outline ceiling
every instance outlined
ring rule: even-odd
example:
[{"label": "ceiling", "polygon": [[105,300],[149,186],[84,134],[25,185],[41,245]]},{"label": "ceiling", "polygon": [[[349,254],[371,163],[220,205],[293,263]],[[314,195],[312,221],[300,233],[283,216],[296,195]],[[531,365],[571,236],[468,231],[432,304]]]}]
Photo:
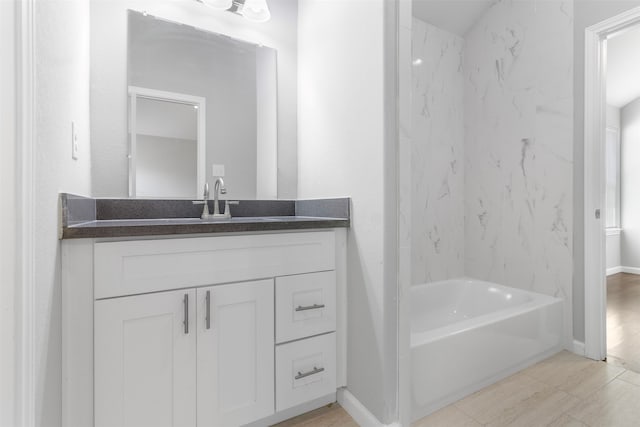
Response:
[{"label": "ceiling", "polygon": [[463,36],[496,0],[413,0],[413,16],[425,22],[458,35]]},{"label": "ceiling", "polygon": [[640,28],[628,31],[607,40],[607,104],[620,108],[623,107],[630,102],[640,97]]}]

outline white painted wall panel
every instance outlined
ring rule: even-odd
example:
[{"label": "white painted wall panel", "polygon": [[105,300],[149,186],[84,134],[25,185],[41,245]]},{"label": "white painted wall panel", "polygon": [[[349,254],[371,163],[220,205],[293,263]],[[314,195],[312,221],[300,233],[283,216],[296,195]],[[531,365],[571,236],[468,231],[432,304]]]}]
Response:
[{"label": "white painted wall panel", "polygon": [[[58,1],[47,0],[35,2],[35,46],[36,58],[35,83],[35,214],[35,292],[35,322],[36,426],[56,427],[61,425],[61,308],[60,243],[58,239],[58,192],[91,194],[91,155],[89,129],[89,2],[81,0]],[[71,121],[75,121],[79,139],[79,160],[71,160]]]},{"label": "white painted wall panel", "polygon": [[348,354],[347,385],[349,390],[371,413],[384,422],[394,421],[395,402],[386,399],[384,368],[386,359],[397,352],[396,342],[385,342],[385,322],[395,322],[392,317],[387,318],[385,306],[396,302],[384,298],[386,285],[395,287],[396,283],[383,283],[383,261],[384,257],[383,234],[385,209],[396,209],[385,205],[384,190],[384,101],[383,0],[347,2],[316,0],[302,0],[299,4],[298,74],[299,198],[347,196],[352,198],[352,222],[348,234]]}]

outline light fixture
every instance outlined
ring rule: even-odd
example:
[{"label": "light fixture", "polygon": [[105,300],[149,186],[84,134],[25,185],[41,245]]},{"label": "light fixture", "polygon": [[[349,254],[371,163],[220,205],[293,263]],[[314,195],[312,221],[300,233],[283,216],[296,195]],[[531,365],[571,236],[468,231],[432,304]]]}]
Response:
[{"label": "light fixture", "polygon": [[254,22],[264,22],[268,21],[271,17],[270,11],[267,4],[266,0],[245,0],[244,5],[241,10],[241,14],[247,19]]},{"label": "light fixture", "polygon": [[271,17],[270,11],[266,0],[195,0],[217,10],[224,10],[244,17],[249,21],[259,23],[261,23],[269,21]]},{"label": "light fixture", "polygon": [[233,0],[200,0],[202,3],[212,8],[220,10],[225,10],[230,9],[233,3]]}]

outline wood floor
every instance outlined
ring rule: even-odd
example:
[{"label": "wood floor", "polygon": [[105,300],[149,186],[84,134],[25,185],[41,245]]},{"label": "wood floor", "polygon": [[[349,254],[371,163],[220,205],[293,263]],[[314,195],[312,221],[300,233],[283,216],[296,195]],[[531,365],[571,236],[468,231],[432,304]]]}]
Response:
[{"label": "wood floor", "polygon": [[640,373],[640,275],[620,273],[607,277],[607,345],[608,361]]},{"label": "wood floor", "polygon": [[[615,364],[595,361],[564,351],[552,357],[452,404],[414,423],[412,427],[468,427],[491,426],[536,427],[548,426],[559,427],[597,426],[616,427],[636,427],[640,425],[640,375]],[[334,405],[288,421],[277,426],[282,427],[352,427],[357,425],[340,406]]]},{"label": "wood floor", "polygon": [[[608,356],[607,363],[590,360],[565,351],[456,402],[414,423],[412,427],[458,427],[503,426],[528,427],[551,426],[555,427],[602,426],[613,427],[640,426],[640,276],[621,273],[609,277],[607,282],[607,334]],[[278,427],[353,427],[358,425],[339,405],[335,404],[279,424]]]},{"label": "wood floor", "polygon": [[274,427],[358,427],[358,425],[347,413],[340,405],[336,403],[321,408],[299,416],[275,425]]}]

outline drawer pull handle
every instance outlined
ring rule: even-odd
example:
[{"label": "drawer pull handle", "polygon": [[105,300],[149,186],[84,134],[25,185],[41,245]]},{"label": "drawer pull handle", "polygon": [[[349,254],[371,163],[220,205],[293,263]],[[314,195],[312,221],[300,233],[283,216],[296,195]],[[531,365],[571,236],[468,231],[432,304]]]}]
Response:
[{"label": "drawer pull handle", "polygon": [[184,294],[183,302],[184,310],[184,318],[183,322],[184,326],[184,332],[185,334],[189,334],[189,296],[188,294]]},{"label": "drawer pull handle", "polygon": [[311,310],[323,308],[325,307],[325,304],[314,304],[310,306],[299,306],[294,310],[297,312]]},{"label": "drawer pull handle", "polygon": [[299,371],[297,375],[295,376],[295,380],[297,380],[313,375],[323,372],[325,369],[321,367],[321,368],[314,367],[311,371],[303,373]]}]

